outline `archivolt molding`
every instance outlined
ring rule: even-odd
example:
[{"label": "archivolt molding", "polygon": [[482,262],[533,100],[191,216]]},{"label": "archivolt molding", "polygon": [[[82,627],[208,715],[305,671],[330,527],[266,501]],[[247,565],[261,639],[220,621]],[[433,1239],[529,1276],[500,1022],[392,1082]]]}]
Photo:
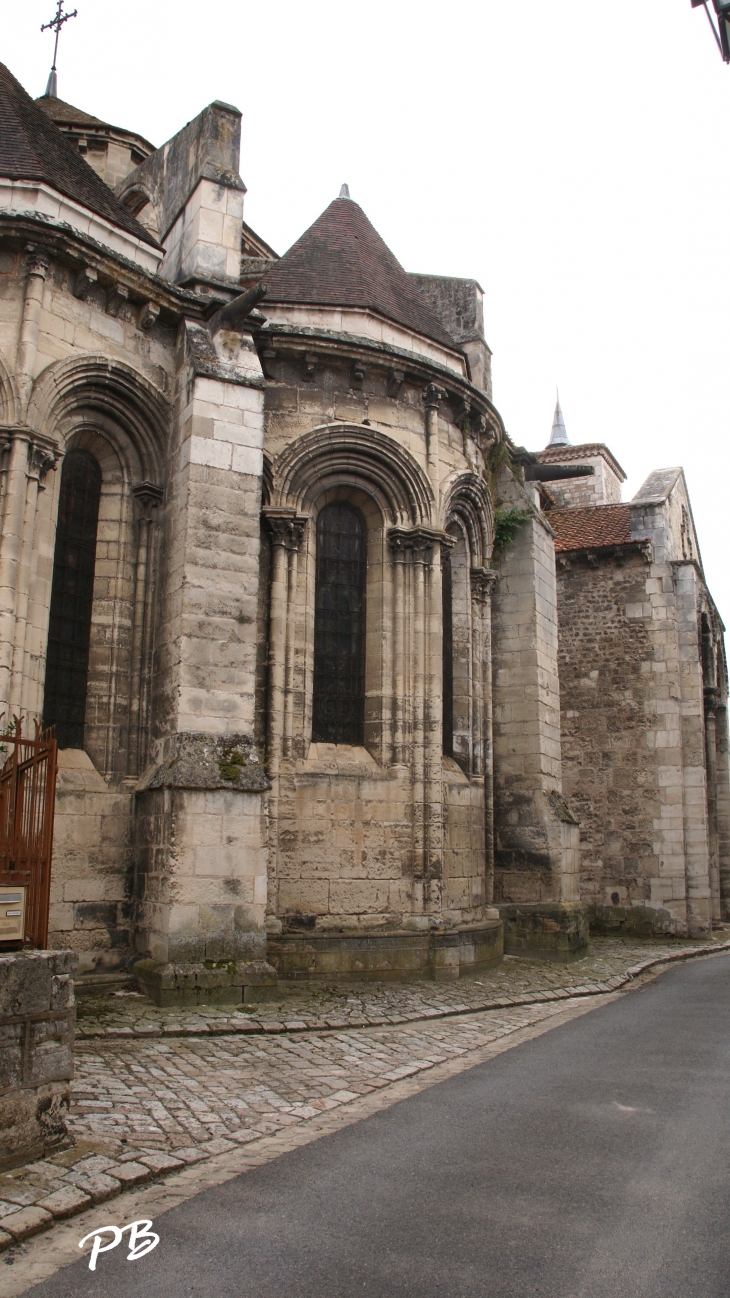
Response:
[{"label": "archivolt molding", "polygon": [[292,506],[302,513],[308,510],[322,491],[329,490],[339,482],[358,487],[376,497],[387,521],[394,525],[433,525],[435,499],[431,484],[413,456],[392,438],[373,428],[360,425],[340,423],[322,426],[302,435],[282,451],[273,466],[272,505]]},{"label": "archivolt molding", "polygon": [[494,517],[491,499],[484,479],[473,473],[458,473],[451,476],[443,486],[443,529],[447,530],[451,522],[457,519],[468,534],[472,565],[478,567],[487,566],[492,551],[494,532]]},{"label": "archivolt molding", "polygon": [[92,424],[95,416],[108,428],[110,421],[116,423],[130,439],[138,456],[144,477],[152,481],[160,480],[162,454],[168,435],[170,413],[167,401],[151,383],[128,365],[102,356],[86,355],[57,362],[46,368],[35,383],[28,411],[29,427],[56,438],[61,448],[80,426]]},{"label": "archivolt molding", "polygon": [[13,375],[2,353],[0,351],[0,424],[12,424],[16,422],[19,405],[17,386]]}]

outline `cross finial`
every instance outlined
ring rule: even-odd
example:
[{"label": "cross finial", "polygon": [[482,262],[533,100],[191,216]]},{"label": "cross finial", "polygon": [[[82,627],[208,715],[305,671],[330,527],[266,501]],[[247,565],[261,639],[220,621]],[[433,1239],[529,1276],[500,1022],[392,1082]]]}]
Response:
[{"label": "cross finial", "polygon": [[63,24],[70,19],[77,16],[77,9],[70,13],[63,13],[64,0],[57,0],[57,10],[53,19],[40,27],[42,32],[49,29],[55,31],[55,41],[53,62],[46,89],[46,96],[57,97],[57,78],[56,65],[59,37]]}]

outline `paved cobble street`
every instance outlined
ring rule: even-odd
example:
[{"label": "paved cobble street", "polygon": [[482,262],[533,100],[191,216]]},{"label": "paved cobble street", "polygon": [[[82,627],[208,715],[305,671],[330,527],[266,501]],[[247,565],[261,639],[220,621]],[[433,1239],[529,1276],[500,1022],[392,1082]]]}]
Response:
[{"label": "paved cobble street", "polygon": [[[158,1177],[300,1124],[555,1016],[582,997],[610,994],[641,973],[641,967],[707,950],[709,943],[637,943],[597,940],[589,957],[572,966],[538,964],[509,958],[492,971],[458,983],[360,984],[314,989],[284,988],[281,1001],[245,1012],[204,1008],[195,1011],[161,1010],[127,989],[80,1002],[76,1068],[69,1128],[76,1144],[57,1155],[0,1175],[0,1247],[7,1249],[58,1221]],[[713,946],[723,945],[726,933],[719,933]]]},{"label": "paved cobble street", "polygon": [[[280,1001],[235,1010],[202,1006],[196,1010],[159,1009],[139,993],[123,989],[98,998],[79,1000],[77,1019],[78,1039],[117,1036],[265,1030],[285,1029],[292,1030],[376,1026],[480,1009],[495,1000],[566,989],[572,991],[608,983],[639,962],[691,950],[707,950],[708,942],[641,942],[599,938],[592,941],[589,957],[572,964],[537,962],[507,956],[493,969],[449,983],[420,980],[381,983],[367,982],[333,985],[279,984]],[[724,941],[725,933],[717,933],[717,941]]]}]

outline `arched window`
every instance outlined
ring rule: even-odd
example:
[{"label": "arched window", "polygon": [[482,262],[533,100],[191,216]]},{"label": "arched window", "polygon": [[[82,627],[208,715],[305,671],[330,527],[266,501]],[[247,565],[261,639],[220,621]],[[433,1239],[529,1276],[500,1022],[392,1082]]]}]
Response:
[{"label": "arched window", "polygon": [[442,554],[442,593],[443,615],[442,622],[443,644],[443,684],[442,697],[443,701],[442,746],[444,755],[454,757],[454,673],[453,650],[453,605],[451,557],[447,551]]},{"label": "arched window", "polygon": [[365,596],[366,561],[365,556],[365,528],[359,512],[346,503],[334,502],[321,509],[317,522],[314,646],[313,741],[361,746],[364,741]]},{"label": "arched window", "polygon": [[96,544],[101,485],[101,471],[95,458],[85,450],[72,450],[66,456],[63,464],[53,572],[44,700],[44,726],[55,725],[59,748],[83,748]]}]

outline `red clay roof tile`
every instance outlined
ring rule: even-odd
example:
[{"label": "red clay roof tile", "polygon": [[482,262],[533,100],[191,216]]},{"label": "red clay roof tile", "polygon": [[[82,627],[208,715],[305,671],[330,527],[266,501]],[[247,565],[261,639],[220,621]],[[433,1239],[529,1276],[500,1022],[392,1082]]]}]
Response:
[{"label": "red clay roof tile", "polygon": [[590,549],[627,544],[631,539],[631,522],[630,509],[627,504],[610,505],[563,509],[551,509],[546,516],[556,534],[555,551]]}]

